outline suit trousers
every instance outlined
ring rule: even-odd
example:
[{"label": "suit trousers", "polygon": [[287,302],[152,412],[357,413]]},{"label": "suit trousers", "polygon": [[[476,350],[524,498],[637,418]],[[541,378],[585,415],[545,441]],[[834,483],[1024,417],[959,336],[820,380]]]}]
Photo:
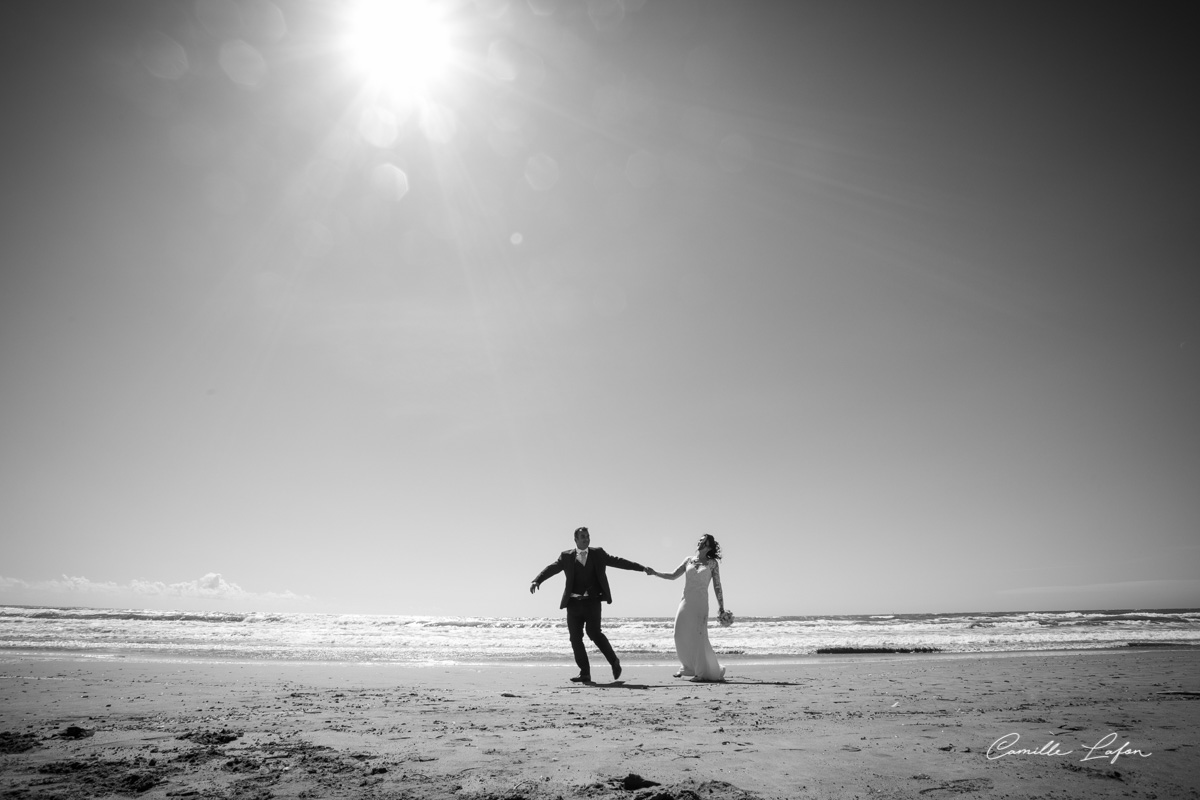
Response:
[{"label": "suit trousers", "polygon": [[619,663],[611,645],[601,629],[601,600],[590,599],[571,599],[567,605],[567,624],[574,657],[582,675],[590,676],[590,664],[583,640],[584,632],[597,647],[612,666]]}]

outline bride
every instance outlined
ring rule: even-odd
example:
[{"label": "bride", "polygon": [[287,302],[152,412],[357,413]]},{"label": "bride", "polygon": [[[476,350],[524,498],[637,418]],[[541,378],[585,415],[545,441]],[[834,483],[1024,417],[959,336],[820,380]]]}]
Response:
[{"label": "bride", "polygon": [[698,541],[696,554],[686,560],[672,573],[651,572],[658,577],[673,580],[686,573],[683,595],[676,614],[674,636],[677,654],[682,666],[674,677],[689,677],[695,681],[722,681],[726,669],[719,664],[710,643],[707,628],[708,608],[708,586],[711,581],[718,603],[720,615],[725,613],[719,569],[720,547],[712,535],[706,534]]}]

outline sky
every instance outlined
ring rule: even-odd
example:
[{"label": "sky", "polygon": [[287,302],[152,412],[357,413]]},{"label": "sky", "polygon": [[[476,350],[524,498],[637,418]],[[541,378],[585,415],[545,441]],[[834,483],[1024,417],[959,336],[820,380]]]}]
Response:
[{"label": "sky", "polygon": [[[556,617],[561,577],[530,596],[528,582],[587,525],[594,546],[663,571],[676,567],[705,532],[721,541],[726,606],[745,616],[1200,607],[1200,173],[1197,69],[1189,5],[668,0],[448,0],[433,7],[437,31],[417,17],[371,21],[352,0],[63,1],[24,4],[3,31],[0,146],[0,603],[467,616]],[[683,586],[614,569],[612,616],[672,616]]]}]

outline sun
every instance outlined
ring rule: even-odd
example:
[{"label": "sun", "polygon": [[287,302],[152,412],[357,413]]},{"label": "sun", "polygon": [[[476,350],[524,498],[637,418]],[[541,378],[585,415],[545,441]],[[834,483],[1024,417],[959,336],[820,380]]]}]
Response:
[{"label": "sun", "polygon": [[431,82],[443,74],[449,63],[451,54],[448,25],[437,4],[429,0],[360,0],[352,24],[349,45],[353,58],[368,80],[378,89],[412,95],[421,95]]}]

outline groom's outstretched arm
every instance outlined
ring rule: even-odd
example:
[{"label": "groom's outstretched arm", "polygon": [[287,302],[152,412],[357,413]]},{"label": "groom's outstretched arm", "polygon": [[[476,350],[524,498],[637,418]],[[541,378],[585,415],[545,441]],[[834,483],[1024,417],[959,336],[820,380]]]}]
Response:
[{"label": "groom's outstretched arm", "polygon": [[606,553],[608,565],[627,570],[645,572],[646,568],[638,563],[612,555]]},{"label": "groom's outstretched arm", "polygon": [[564,570],[561,556],[543,569],[535,578],[532,582],[531,586],[540,588],[540,584],[550,577]]}]

